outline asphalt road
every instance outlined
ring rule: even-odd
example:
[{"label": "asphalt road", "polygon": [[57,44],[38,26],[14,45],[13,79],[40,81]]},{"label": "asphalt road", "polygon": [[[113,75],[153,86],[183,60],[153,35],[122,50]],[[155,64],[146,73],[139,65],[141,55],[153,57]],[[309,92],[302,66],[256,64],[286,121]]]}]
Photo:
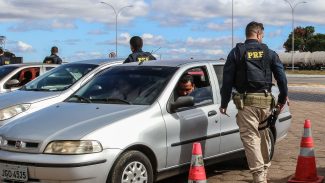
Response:
[{"label": "asphalt road", "polygon": [[325,85],[325,75],[310,76],[306,75],[301,76],[293,75],[287,75],[287,78],[289,85],[292,84],[304,84],[311,85],[309,84],[321,85]]}]

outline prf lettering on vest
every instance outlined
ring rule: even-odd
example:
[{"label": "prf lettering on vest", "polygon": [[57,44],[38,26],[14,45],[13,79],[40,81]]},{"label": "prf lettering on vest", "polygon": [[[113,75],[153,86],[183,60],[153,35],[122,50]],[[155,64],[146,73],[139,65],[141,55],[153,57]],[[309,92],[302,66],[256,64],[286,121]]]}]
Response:
[{"label": "prf lettering on vest", "polygon": [[139,57],[137,58],[138,62],[149,61],[149,57]]},{"label": "prf lettering on vest", "polygon": [[247,53],[248,59],[259,59],[263,57],[264,52],[262,51],[248,51]]}]

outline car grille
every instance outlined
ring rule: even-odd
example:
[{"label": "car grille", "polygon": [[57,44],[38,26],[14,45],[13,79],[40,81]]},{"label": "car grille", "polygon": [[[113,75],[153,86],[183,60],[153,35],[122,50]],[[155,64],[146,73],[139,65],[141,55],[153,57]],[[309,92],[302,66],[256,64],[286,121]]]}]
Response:
[{"label": "car grille", "polygon": [[24,152],[37,153],[39,148],[40,143],[38,142],[28,140],[18,139],[10,139],[2,138],[0,147],[2,151],[3,150],[19,152]]}]

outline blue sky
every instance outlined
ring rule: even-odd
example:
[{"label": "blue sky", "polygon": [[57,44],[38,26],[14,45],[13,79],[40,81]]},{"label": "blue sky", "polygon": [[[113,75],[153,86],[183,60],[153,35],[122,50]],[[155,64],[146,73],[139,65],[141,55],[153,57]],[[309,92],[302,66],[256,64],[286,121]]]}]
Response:
[{"label": "blue sky", "polygon": [[[93,58],[106,58],[109,52],[115,51],[115,15],[111,7],[101,3],[99,0],[0,0],[0,36],[5,36],[6,40],[3,46],[7,49],[24,58],[24,62],[42,61],[49,53],[50,48],[54,45],[59,46],[59,54],[63,60],[68,62]],[[177,58],[207,58],[214,59],[225,58],[231,48],[231,8],[232,0],[103,0],[113,6],[117,10],[130,4],[134,7],[122,9],[118,17],[118,57],[127,57],[130,52],[128,41],[135,34],[144,38],[144,51],[155,51],[156,56],[164,59]],[[291,31],[291,23],[292,19],[290,6],[283,0],[234,0],[234,39],[236,43],[245,41],[244,32],[245,25],[253,20],[264,23],[265,31],[264,42],[268,44],[270,48],[280,53],[284,51],[282,46]],[[325,10],[325,2],[321,0],[306,0],[306,4],[300,4],[295,7],[295,26],[314,26],[317,33],[325,33],[325,21],[323,17]],[[294,5],[302,1],[296,0],[288,0]]]}]

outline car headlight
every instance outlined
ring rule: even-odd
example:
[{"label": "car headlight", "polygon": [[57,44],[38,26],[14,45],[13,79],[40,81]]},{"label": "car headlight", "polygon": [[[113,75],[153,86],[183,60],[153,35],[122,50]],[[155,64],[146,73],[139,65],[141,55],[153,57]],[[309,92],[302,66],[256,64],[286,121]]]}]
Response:
[{"label": "car headlight", "polygon": [[53,141],[48,144],[44,151],[44,153],[49,154],[85,154],[101,152],[102,151],[102,147],[100,143],[97,141],[85,140],[81,140],[79,141]]},{"label": "car headlight", "polygon": [[0,121],[5,120],[6,120],[15,116],[19,114],[28,110],[31,104],[20,104],[6,108],[0,110]]}]

